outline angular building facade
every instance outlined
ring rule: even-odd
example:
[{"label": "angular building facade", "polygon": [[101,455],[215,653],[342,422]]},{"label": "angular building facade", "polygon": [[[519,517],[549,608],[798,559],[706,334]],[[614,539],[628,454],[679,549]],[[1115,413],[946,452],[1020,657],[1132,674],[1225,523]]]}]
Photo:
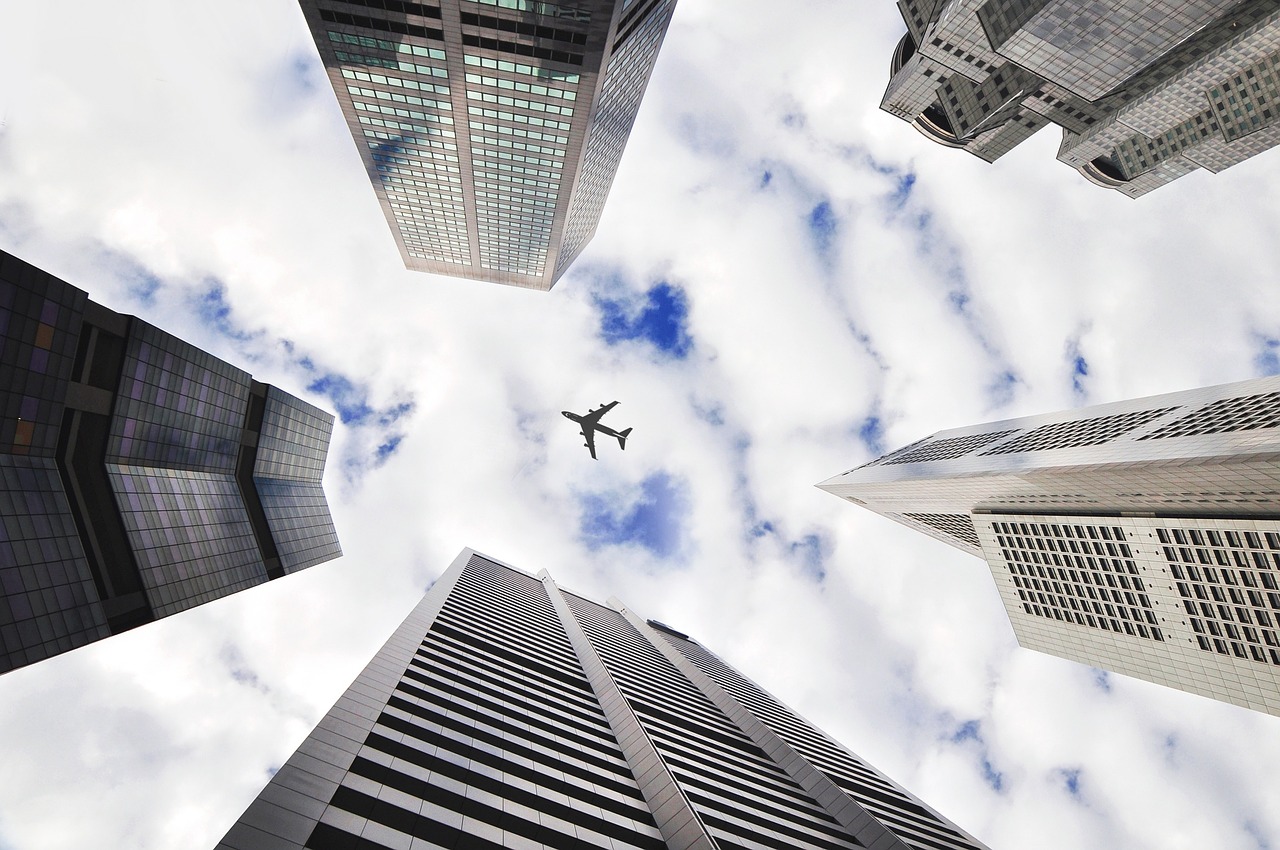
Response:
[{"label": "angular building facade", "polygon": [[1267,378],[941,432],[821,483],[820,488],[987,560],[1021,646],[1280,716],[1280,378]]},{"label": "angular building facade", "polygon": [[897,0],[908,29],[894,53],[882,109],[910,122],[934,141],[994,161],[1047,124],[1059,125],[1064,133],[1058,157],[1097,184],[1135,198],[1199,168],[1216,173],[1278,144],[1280,133],[1280,10],[1272,0],[941,0]]},{"label": "angular building facade", "polygon": [[551,289],[593,235],[675,5],[675,0],[440,0],[300,0],[306,20],[404,262],[409,269],[544,290]]},{"label": "angular building facade", "polygon": [[334,417],[134,317],[119,314],[89,300],[86,293],[6,253],[0,252],[0,577],[0,673],[339,556],[341,552],[320,482]]},{"label": "angular building facade", "polygon": [[973,850],[982,846],[679,631],[640,617],[614,599],[604,606],[562,589],[544,572],[535,578],[465,549],[220,843],[219,850],[425,850],[523,848],[643,850],[845,848]]}]

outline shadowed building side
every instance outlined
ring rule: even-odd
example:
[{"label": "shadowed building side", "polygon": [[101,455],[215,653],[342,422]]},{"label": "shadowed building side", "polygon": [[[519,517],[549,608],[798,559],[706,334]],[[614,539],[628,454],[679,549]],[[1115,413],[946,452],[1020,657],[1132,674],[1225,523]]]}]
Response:
[{"label": "shadowed building side", "polygon": [[[3,364],[0,368],[0,522],[0,673],[223,596],[341,554],[319,483],[333,417],[134,317],[119,314],[89,300],[83,291],[0,251],[0,331],[3,335]],[[254,451],[261,443],[306,459],[282,477],[289,484],[308,489],[279,496],[273,490],[276,479],[252,475]],[[294,410],[292,417],[275,414],[263,422],[264,411]]]}]

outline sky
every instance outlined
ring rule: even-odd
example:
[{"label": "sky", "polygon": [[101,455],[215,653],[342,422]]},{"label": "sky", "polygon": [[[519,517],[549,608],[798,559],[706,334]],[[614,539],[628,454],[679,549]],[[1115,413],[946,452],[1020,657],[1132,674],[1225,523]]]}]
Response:
[{"label": "sky", "polygon": [[[1199,171],[1137,201],[1097,188],[1054,159],[1059,139],[1047,128],[993,165],[936,145],[877,108],[903,24],[891,0],[681,0],[594,240],[550,294],[405,272],[297,6],[290,0],[6,2],[0,13],[0,247],[337,415],[324,481],[345,557],[0,677],[0,850],[213,847],[456,554],[467,546],[599,600],[611,596],[694,637],[994,850],[1280,849],[1280,719],[1018,648],[985,563],[815,489],[815,483],[941,429],[1280,373],[1280,152],[1266,153],[1217,176]],[[594,462],[560,413],[618,399],[606,424],[634,428],[624,453],[605,438]]]}]

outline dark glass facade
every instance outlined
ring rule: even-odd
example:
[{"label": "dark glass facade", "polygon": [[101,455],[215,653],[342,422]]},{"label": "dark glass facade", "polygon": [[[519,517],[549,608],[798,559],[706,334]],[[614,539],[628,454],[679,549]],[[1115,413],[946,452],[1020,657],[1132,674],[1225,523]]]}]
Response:
[{"label": "dark glass facade", "polygon": [[118,314],[89,300],[84,292],[0,251],[0,330],[4,338],[0,371],[0,494],[4,535],[0,542],[0,673],[341,555],[320,483],[333,417],[134,317]]},{"label": "dark glass facade", "polygon": [[1280,96],[1280,12],[1272,0],[999,0],[948,4],[934,0],[899,0],[908,31],[895,52],[882,108],[912,123],[932,139],[992,162],[1050,122],[1064,129],[1058,157],[1095,183],[1135,198],[1198,168],[1217,172],[1274,146],[1280,139],[1276,101]]},{"label": "dark glass facade", "polygon": [[976,850],[982,846],[816,729],[689,637],[653,621],[645,621],[614,599],[604,606],[563,590],[544,572],[534,578],[469,550],[463,552],[218,845],[219,850],[403,850],[570,848],[743,850],[868,847],[905,850]]},{"label": "dark glass facade", "polygon": [[402,257],[410,269],[544,290],[550,289],[592,237],[677,0],[437,0],[423,3],[380,0],[300,0],[303,11]]}]

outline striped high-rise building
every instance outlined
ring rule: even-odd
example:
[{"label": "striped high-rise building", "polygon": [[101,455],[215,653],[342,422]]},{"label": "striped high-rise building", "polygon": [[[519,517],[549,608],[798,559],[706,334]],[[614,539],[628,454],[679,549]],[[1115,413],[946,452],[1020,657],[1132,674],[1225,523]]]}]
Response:
[{"label": "striped high-rise building", "polygon": [[143,321],[92,302],[84,291],[0,250],[0,674],[340,556],[341,550],[322,486],[322,478],[334,417]]},{"label": "striped high-rise building", "polygon": [[546,290],[555,284],[593,235],[677,0],[300,0],[303,11],[398,248],[408,269]]},{"label": "striped high-rise building", "polygon": [[1021,646],[1280,716],[1280,378],[1272,377],[940,432],[819,484],[827,491],[986,560]]},{"label": "striped high-rise building", "polygon": [[465,549],[217,847],[221,850],[489,850],[525,848],[641,850],[792,850],[796,848],[902,850],[976,850],[982,846],[755,685],[688,636],[633,612],[615,599],[603,606],[558,587],[545,572],[533,577]]}]

